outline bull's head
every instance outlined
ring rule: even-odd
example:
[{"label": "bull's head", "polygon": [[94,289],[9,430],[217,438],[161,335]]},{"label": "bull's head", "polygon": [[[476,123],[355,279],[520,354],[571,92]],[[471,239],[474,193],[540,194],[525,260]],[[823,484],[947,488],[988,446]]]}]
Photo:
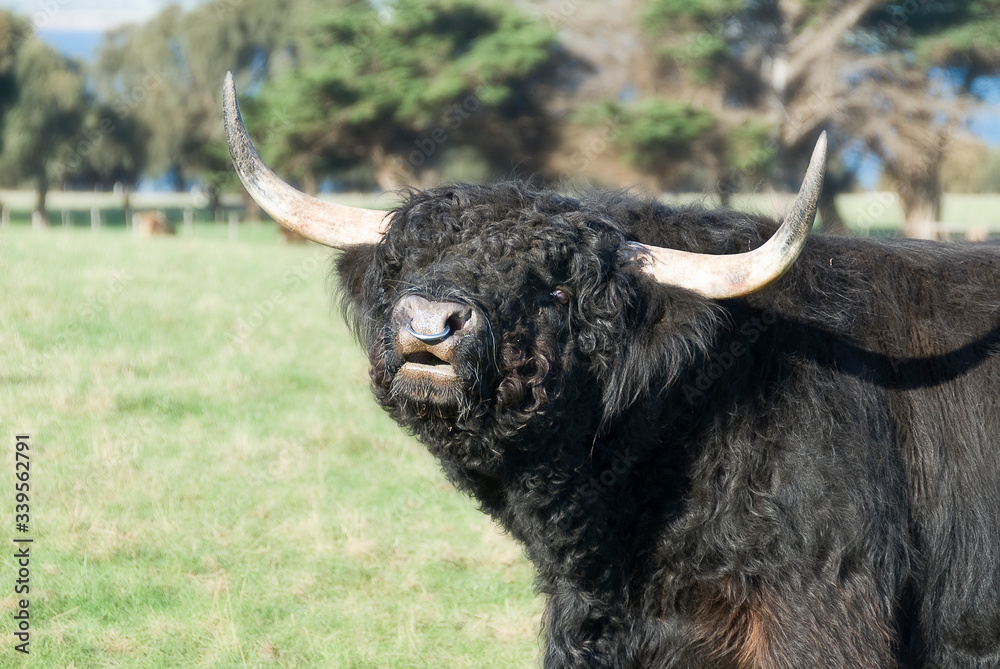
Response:
[{"label": "bull's head", "polygon": [[[229,146],[241,180],[254,199],[280,224],[318,243],[344,250],[338,264],[345,304],[371,357],[373,387],[378,398],[397,418],[431,439],[452,440],[465,424],[481,431],[485,420],[509,437],[528,424],[559,413],[550,409],[552,401],[594,402],[596,416],[635,397],[643,378],[679,364],[623,348],[623,342],[656,336],[685,336],[714,318],[713,300],[747,295],[777,280],[795,261],[812,226],[823,177],[825,134],[818,142],[799,195],[777,233],[753,251],[728,255],[707,255],[643,244],[629,238],[627,217],[609,198],[581,201],[516,183],[438,188],[412,194],[398,210],[389,214],[328,203],[301,193],[279,179],[260,159],[242,124],[231,75],[226,78],[224,110]],[[642,357],[642,370],[620,358]],[[682,351],[683,347],[659,347],[664,351]]]}]

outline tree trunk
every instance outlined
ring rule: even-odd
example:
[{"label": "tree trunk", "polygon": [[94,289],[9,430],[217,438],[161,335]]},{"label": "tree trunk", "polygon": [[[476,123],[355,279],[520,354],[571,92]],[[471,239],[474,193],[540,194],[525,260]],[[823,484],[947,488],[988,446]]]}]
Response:
[{"label": "tree trunk", "polygon": [[174,179],[174,188],[175,192],[180,193],[187,191],[187,183],[184,177],[182,168],[180,164],[175,164],[170,167],[170,171]]},{"label": "tree trunk", "polygon": [[936,161],[929,170],[919,175],[913,174],[897,179],[898,191],[904,211],[905,218],[903,233],[905,237],[921,239],[937,239],[937,224],[940,219],[941,193],[938,175],[938,165]]},{"label": "tree trunk", "polygon": [[124,222],[126,230],[130,230],[132,225],[132,216],[133,212],[131,206],[130,198],[132,190],[132,186],[126,183],[122,183],[122,201]]},{"label": "tree trunk", "polygon": [[939,218],[939,203],[934,201],[932,197],[921,193],[913,193],[911,196],[902,196],[905,216],[905,221],[903,231],[905,237],[920,239],[937,239],[937,234],[936,224]]},{"label": "tree trunk", "polygon": [[34,211],[38,213],[37,219],[42,227],[48,227],[48,220],[46,214],[46,206],[47,194],[50,186],[48,176],[42,173],[38,179],[38,184],[36,202]]},{"label": "tree trunk", "polygon": [[739,186],[736,182],[734,175],[728,167],[723,166],[716,171],[717,175],[718,193],[720,199],[720,203],[723,208],[730,208],[733,194]]},{"label": "tree trunk", "polygon": [[[950,136],[950,126],[934,127],[932,115],[928,113],[922,117],[905,121],[894,115],[892,125],[907,142],[896,141],[895,145],[881,146],[878,152],[883,159],[886,172],[893,180],[902,205],[905,219],[902,232],[905,237],[921,239],[938,239],[938,226],[941,210],[941,188],[940,169],[945,146]],[[906,135],[904,129],[910,132]]]},{"label": "tree trunk", "polygon": [[260,207],[252,197],[244,189],[243,193],[244,209],[244,219],[250,222],[258,223],[261,222],[261,217],[262,211]]},{"label": "tree trunk", "polygon": [[301,184],[303,192],[313,196],[318,195],[319,185],[319,181],[316,175],[313,171],[309,170],[304,173],[301,179]]},{"label": "tree trunk", "polygon": [[819,230],[825,233],[847,235],[849,231],[842,219],[836,206],[836,197],[841,193],[846,191],[851,181],[851,177],[832,175],[829,167],[825,175],[824,182],[819,201],[818,207],[821,218],[821,224]]},{"label": "tree trunk", "polygon": [[388,153],[382,145],[376,145],[372,150],[371,159],[375,169],[375,180],[383,191],[392,192],[397,191],[406,186],[416,186],[420,185],[418,178],[413,170],[401,156]]},{"label": "tree trunk", "polygon": [[218,188],[214,186],[208,186],[206,189],[209,202],[209,207],[212,211],[215,219],[217,221],[221,220],[223,213],[220,194]]}]

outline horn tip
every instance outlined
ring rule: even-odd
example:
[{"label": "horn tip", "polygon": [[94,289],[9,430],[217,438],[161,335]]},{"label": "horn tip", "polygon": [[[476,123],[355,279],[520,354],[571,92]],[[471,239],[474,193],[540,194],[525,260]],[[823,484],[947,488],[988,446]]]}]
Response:
[{"label": "horn tip", "polygon": [[227,71],[226,75],[225,75],[223,91],[226,102],[236,97],[234,78],[231,71]]},{"label": "horn tip", "polygon": [[818,157],[821,161],[825,162],[828,145],[827,132],[823,129],[818,138],[814,150],[814,155]]}]

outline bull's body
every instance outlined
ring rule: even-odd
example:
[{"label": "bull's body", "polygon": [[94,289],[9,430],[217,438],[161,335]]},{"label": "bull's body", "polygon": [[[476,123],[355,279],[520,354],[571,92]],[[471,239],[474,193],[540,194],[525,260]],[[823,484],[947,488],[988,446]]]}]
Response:
[{"label": "bull's body", "polygon": [[[652,282],[619,252],[625,239],[705,253],[737,253],[758,246],[774,224],[733,213],[673,209],[616,195],[581,202],[511,184],[492,187],[453,187],[416,194],[405,203],[381,244],[350,247],[339,262],[345,305],[372,358],[372,385],[379,402],[428,446],[452,481],[523,543],[547,595],[545,664],[547,668],[818,667],[1000,667],[1000,247],[813,236],[792,270],[772,285],[747,297],[718,301]],[[442,391],[422,378],[401,384],[397,302],[406,294],[473,305],[489,323],[483,333],[458,341],[453,365],[463,385]],[[557,287],[569,296],[566,305],[552,298]]]},{"label": "bull's body", "polygon": [[820,137],[799,193],[782,225],[729,212],[679,210],[615,194],[576,200],[516,184],[447,187],[413,194],[393,216],[324,202],[297,191],[264,166],[242,125],[231,75],[223,93],[228,142],[241,180],[258,203],[278,221],[308,238],[345,251],[338,263],[344,307],[370,357],[373,392],[385,409],[427,445],[452,481],[522,542],[547,596],[545,669],[1000,668],[1000,247],[807,237],[821,189],[825,137]]}]

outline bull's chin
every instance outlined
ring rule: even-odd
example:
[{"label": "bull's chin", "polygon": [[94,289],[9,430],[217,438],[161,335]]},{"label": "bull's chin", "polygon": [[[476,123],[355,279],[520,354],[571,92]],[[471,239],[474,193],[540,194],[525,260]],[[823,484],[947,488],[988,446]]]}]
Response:
[{"label": "bull's chin", "polygon": [[389,394],[399,403],[419,413],[429,409],[440,414],[454,414],[467,404],[467,392],[465,384],[450,364],[423,364],[410,361],[405,363],[392,378]]}]

